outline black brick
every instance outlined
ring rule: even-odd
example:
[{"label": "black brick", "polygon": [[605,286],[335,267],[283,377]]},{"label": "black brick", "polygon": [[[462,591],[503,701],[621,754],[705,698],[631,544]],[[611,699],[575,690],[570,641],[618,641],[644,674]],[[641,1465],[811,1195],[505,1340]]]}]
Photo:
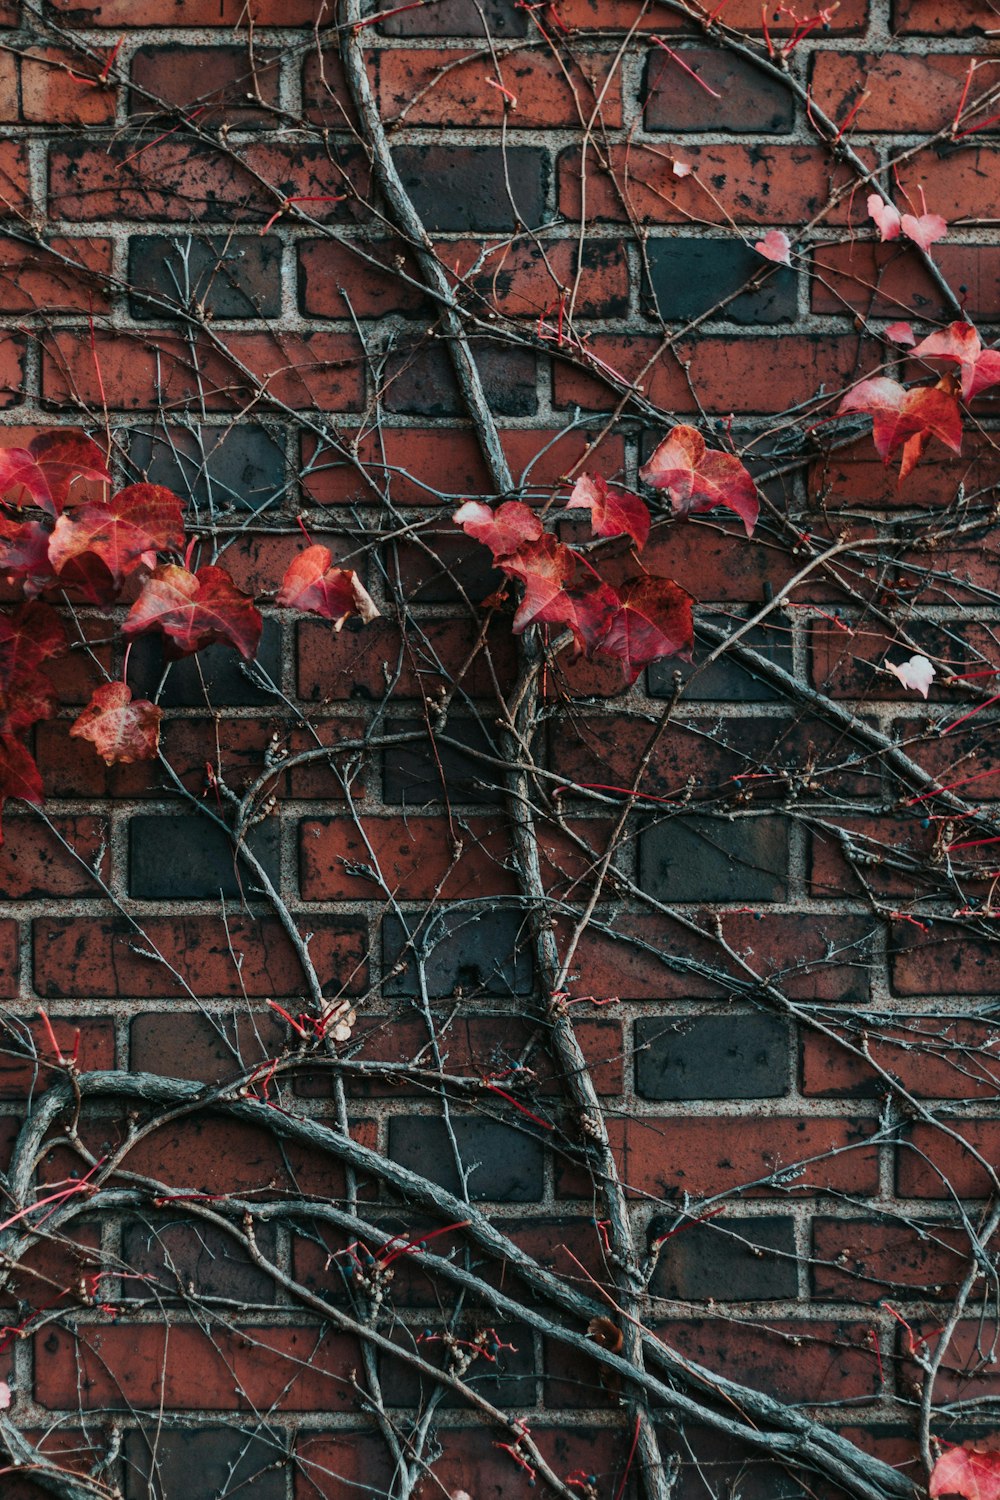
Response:
[{"label": "black brick", "polygon": [[[207,698],[212,707],[270,705],[275,704],[275,694],[264,685],[265,677],[280,684],[281,668],[280,624],[268,618],[265,623],[256,662],[245,664],[234,648],[218,643],[198,652],[196,657],[186,657],[172,663],[159,702],[164,708],[204,706]],[[130,661],[131,681],[135,691],[150,694],[157,688],[165,665],[160,636],[136,637]]]},{"label": "black brick", "polygon": [[170,427],[166,432],[139,429],[130,436],[129,461],[135,477],[167,487],[198,508],[206,518],[233,508],[256,511],[278,505],[286,490],[285,460],[282,445],[262,426],[250,424],[217,428],[204,426],[190,430]]},{"label": "black brick", "polygon": [[[433,945],[425,959],[426,982],[432,998],[450,996],[459,988],[466,996],[471,992],[526,995],[531,992],[533,971],[528,932],[518,912],[484,908],[457,907],[445,910],[432,920],[417,915],[411,919],[411,927],[420,927],[419,945]],[[398,960],[406,964],[404,971],[386,978],[384,990],[387,995],[417,996],[420,992],[416,960],[411,952],[401,959],[407,936],[401,919],[391,913],[382,924],[383,954],[387,972]]]},{"label": "black brick", "polygon": [[794,104],[790,90],[779,80],[770,77],[750,61],[721,48],[689,47],[677,50],[684,61],[720,98],[714,100],[701,84],[688,76],[677,63],[660,51],[651,51],[647,65],[645,122],[648,130],[674,133],[710,129],[714,131],[733,130],[745,133],[774,133],[790,131],[794,122]]},{"label": "black brick", "polygon": [[[534,1404],[535,1390],[534,1350],[530,1329],[511,1329],[501,1325],[495,1329],[501,1343],[513,1348],[499,1348],[494,1364],[483,1358],[474,1361],[464,1378],[479,1395],[500,1408],[529,1407]],[[382,1395],[390,1407],[419,1407],[432,1390],[413,1368],[390,1357],[383,1361],[381,1371]],[[438,1367],[447,1368],[440,1343],[423,1345],[420,1352]],[[457,1331],[459,1338],[472,1339],[489,1318],[468,1323]],[[462,1405],[462,1399],[456,1392],[442,1391],[440,1405],[448,1410]],[[406,1335],[400,1335],[400,1341],[410,1343]]]},{"label": "black brick", "polygon": [[[384,405],[389,411],[434,416],[459,416],[467,413],[447,351],[439,346],[423,346],[393,354],[386,366]],[[474,357],[483,381],[484,391],[492,411],[501,416],[532,416],[537,410],[536,377],[537,368],[535,356],[529,352],[481,345],[474,348]]]},{"label": "black brick", "polygon": [[654,1296],[673,1299],[742,1301],[796,1298],[798,1288],[794,1220],[785,1216],[741,1217],[729,1215],[701,1224],[656,1218],[650,1228],[651,1240],[673,1231],[663,1246],[649,1287]]},{"label": "black brick", "polygon": [[132,316],[139,319],[163,319],[164,312],[140,294],[146,292],[184,307],[199,306],[218,319],[238,319],[279,316],[281,309],[281,242],[273,236],[191,236],[182,234],[131,237],[129,248],[129,281],[135,292],[129,297]]},{"label": "black brick", "polygon": [[781,817],[759,816],[735,818],[675,817],[646,829],[640,838],[640,883],[645,891],[662,901],[763,902],[783,899],[787,893],[788,853],[788,822]]},{"label": "black brick", "polygon": [[[240,1302],[266,1303],[275,1301],[274,1282],[252,1260],[236,1239],[215,1226],[202,1223],[197,1225],[164,1219],[160,1222],[136,1220],[126,1224],[123,1230],[122,1249],[123,1258],[130,1270],[139,1274],[155,1276],[167,1293],[184,1290],[189,1283],[197,1287],[200,1294]],[[258,1222],[255,1226],[256,1243],[264,1255],[273,1260],[277,1250],[274,1225]],[[123,1286],[123,1296],[144,1297],[149,1295],[150,1287],[125,1279]]]},{"label": "black brick", "polygon": [[[486,35],[510,37],[526,35],[527,17],[512,0],[484,0],[481,4],[474,0],[438,0],[435,4],[424,5],[387,18],[379,27],[388,36],[414,36],[475,37],[482,40]],[[382,0],[380,9],[391,11],[399,5],[400,0]]]},{"label": "black brick", "polygon": [[402,181],[428,231],[506,231],[517,221],[537,227],[544,214],[549,164],[546,152],[535,147],[464,146],[413,145],[396,148],[395,159]]},{"label": "black brick", "polygon": [[125,1439],[125,1500],[202,1500],[229,1495],[247,1496],[249,1500],[287,1500],[287,1467],[281,1460],[286,1446],[281,1439],[274,1443],[246,1431],[222,1427],[171,1429],[156,1422],[147,1436],[140,1430],[129,1432]]},{"label": "black brick", "polygon": [[[236,861],[232,841],[223,830],[197,813],[164,815],[134,815],[129,822],[129,889],[132,897],[141,900],[169,899],[178,900],[251,897],[260,890],[260,883],[242,861]],[[277,884],[280,879],[279,825],[277,819],[268,819],[254,827],[247,841],[249,850],[259,859],[270,879]]]},{"label": "black brick", "polygon": [[726,1015],[638,1018],[635,1033],[636,1088],[643,1098],[657,1100],[769,1098],[783,1096],[790,1082],[787,1027],[780,1019],[760,1014]]},{"label": "black brick", "polygon": [[[473,755],[449,745],[438,744],[433,747],[427,738],[409,744],[387,747],[384,753],[384,798],[387,803],[415,808],[444,801],[443,786],[447,786],[449,802],[495,805],[502,801],[503,792],[490,783],[500,774],[495,769],[484,765]],[[474,751],[497,756],[498,748],[490,742],[481,724],[472,720],[448,720],[447,736]],[[424,727],[412,721],[391,721],[387,727],[387,734],[397,734]]]},{"label": "black brick", "polygon": [[[525,1132],[487,1118],[451,1115],[451,1123],[465,1170],[478,1164],[469,1177],[469,1194],[474,1201],[531,1202],[542,1198],[544,1183],[544,1147],[539,1140]],[[389,1126],[389,1156],[400,1164],[456,1194],[461,1190],[445,1123],[436,1117],[411,1116],[391,1118]]]},{"label": "black brick", "polygon": [[737,292],[752,276],[763,271],[768,275],[759,289],[739,294],[715,315],[722,319],[753,325],[795,320],[797,312],[796,275],[790,268],[769,266],[757,252],[741,241],[704,238],[650,238],[647,248],[653,292],[660,317],[666,322],[685,321],[705,313],[725,297]]},{"label": "black brick", "polygon": [[[684,683],[684,698],[690,701],[756,702],[779,701],[785,696],[781,691],[728,655],[724,655],[707,668],[699,670],[714,644],[699,640],[696,632],[696,643],[692,664],[676,660],[654,663],[648,671],[649,691],[653,697],[672,697],[674,674],[679,671]],[[747,632],[740,641],[790,674],[793,670],[793,654],[789,631],[760,625]]]}]

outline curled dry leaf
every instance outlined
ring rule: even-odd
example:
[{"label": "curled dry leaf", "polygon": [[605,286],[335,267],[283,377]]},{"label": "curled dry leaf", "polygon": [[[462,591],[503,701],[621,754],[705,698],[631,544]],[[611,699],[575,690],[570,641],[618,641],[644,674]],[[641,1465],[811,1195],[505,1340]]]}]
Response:
[{"label": "curled dry leaf", "polygon": [[116,681],[99,686],[70,730],[72,736],[89,740],[107,765],[119,763],[127,764],[156,758],[163,710],[146,699],[133,700],[131,691],[125,683]]},{"label": "curled dry leaf", "polygon": [[650,531],[650,518],[648,508],[640,498],[628,491],[612,490],[601,475],[583,475],[576,481],[567,503],[568,509],[586,509],[590,510],[593,533],[598,537],[607,538],[623,535],[630,536],[640,551],[645,545]]},{"label": "curled dry leaf", "polygon": [[1000,1451],[975,1445],[964,1445],[948,1449],[938,1458],[930,1477],[929,1493],[933,1500],[939,1497],[956,1496],[966,1500],[1000,1500]]},{"label": "curled dry leaf", "polygon": [[935,667],[924,655],[913,655],[905,663],[897,664],[886,661],[884,665],[886,670],[895,676],[905,688],[919,692],[926,701],[929,688],[936,675]]},{"label": "curled dry leaf", "polygon": [[277,595],[277,602],[283,606],[317,614],[332,621],[337,632],[349,617],[356,616],[366,623],[379,616],[379,610],[368,594],[354,570],[331,567],[332,557],[329,549],[321,545],[313,545],[298,555],[285,572],[281,588]]},{"label": "curled dry leaf", "polygon": [[263,627],[262,617],[250,597],[237,588],[227,571],[217,566],[206,566],[193,573],[178,565],[168,564],[157,568],[145,584],[123,625],[124,636],[130,637],[152,630],[160,630],[167,638],[167,654],[176,657],[192,654],[217,641],[232,646],[248,661],[255,656]]},{"label": "curled dry leaf", "polygon": [[587,1336],[600,1347],[615,1353],[619,1353],[623,1345],[623,1335],[621,1329],[609,1318],[602,1316],[596,1316],[590,1320],[587,1329]]},{"label": "curled dry leaf", "polygon": [[759,503],[755,485],[749,473],[735,456],[721,451],[708,449],[702,436],[695,428],[685,425],[674,427],[640,471],[640,479],[654,488],[663,490],[669,495],[674,511],[681,515],[709,511],[720,505],[733,510],[743,521],[748,535],[752,534],[759,512]]}]

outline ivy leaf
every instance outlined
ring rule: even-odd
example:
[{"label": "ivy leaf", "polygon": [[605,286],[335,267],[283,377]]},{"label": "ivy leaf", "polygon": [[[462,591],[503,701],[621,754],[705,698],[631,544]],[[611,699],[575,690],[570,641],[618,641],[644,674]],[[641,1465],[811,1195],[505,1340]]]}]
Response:
[{"label": "ivy leaf", "polygon": [[467,501],[453,514],[453,520],[474,539],[489,547],[495,559],[517,552],[523,545],[539,540],[543,534],[543,527],[537,515],[525,504],[515,501],[505,502],[495,510],[482,502]]},{"label": "ivy leaf", "polygon": [[55,577],[49,556],[50,531],[34,520],[15,522],[0,513],[0,572],[5,574],[9,583],[19,582],[27,598],[32,598],[52,584]]},{"label": "ivy leaf", "polygon": [[936,668],[924,655],[915,654],[903,663],[895,664],[888,661],[884,663],[885,669],[896,677],[905,688],[918,692],[926,700],[928,696],[929,688],[936,675]]},{"label": "ivy leaf", "polygon": [[192,654],[216,641],[231,645],[248,661],[255,656],[264,623],[251,598],[238,589],[225,569],[210,564],[193,573],[180,565],[167,564],[159,566],[146,581],[123,626],[123,633],[129,637],[151,630],[160,630],[168,639],[167,654],[176,657]]},{"label": "ivy leaf", "polygon": [[932,245],[946,236],[948,229],[947,221],[940,215],[935,213],[925,213],[918,217],[908,214],[902,216],[900,222],[902,233],[926,253]]},{"label": "ivy leaf", "polygon": [[604,538],[626,535],[630,536],[640,551],[648,539],[650,527],[649,510],[639,497],[627,491],[611,490],[602,475],[583,475],[576,481],[567,503],[568,509],[581,508],[590,509],[593,535]]},{"label": "ivy leaf", "polygon": [[126,577],[144,562],[155,565],[155,553],[184,544],[182,501],[165,487],[142,483],[124,488],[107,503],[99,502],[86,505],[76,512],[59,516],[49,543],[49,557],[61,585],[79,588],[92,603],[110,602],[119,591]]},{"label": "ivy leaf", "polygon": [[909,390],[887,377],[874,377],[861,382],[843,398],[836,414],[861,413],[873,417],[873,444],[885,464],[893,452],[913,437],[936,436],[956,454],[962,450],[962,418],[956,397],[945,389],[923,386]]},{"label": "ivy leaf", "polygon": [[347,619],[356,614],[365,624],[380,616],[380,611],[368,594],[355,571],[331,567],[332,557],[329,549],[321,545],[313,545],[298,555],[287,568],[277,598],[278,604],[301,611],[314,613],[333,621],[335,630],[339,631]]},{"label": "ivy leaf", "polygon": [[964,322],[954,322],[945,329],[930,335],[912,350],[913,356],[921,359],[957,365],[964,399],[969,401],[982,391],[1000,383],[1000,350],[983,348],[979,334],[973,326]]},{"label": "ivy leaf", "polygon": [[974,1446],[962,1446],[949,1449],[938,1458],[930,1477],[929,1493],[933,1500],[943,1496],[959,1496],[966,1500],[1000,1500],[1000,1451]]},{"label": "ivy leaf", "polygon": [[701,434],[693,427],[680,425],[673,428],[640,471],[640,479],[654,488],[666,491],[677,515],[710,511],[720,504],[734,511],[743,520],[748,536],[752,534],[759,510],[756,488],[748,472],[735,456],[721,451],[708,449]]},{"label": "ivy leaf", "polygon": [[40,668],[63,651],[66,642],[63,628],[55,613],[44,604],[26,603],[9,615],[0,615],[0,734],[18,734],[42,719],[50,717],[56,704],[56,694],[53,684]]},{"label": "ivy leaf", "polygon": [[520,581],[524,588],[524,596],[515,614],[512,628],[514,634],[520,634],[532,624],[560,624],[565,622],[565,597],[575,572],[575,559],[572,551],[550,534],[546,533],[522,547],[514,554],[497,559],[498,564],[507,575]]},{"label": "ivy leaf", "polygon": [[55,517],[65,505],[71,482],[77,477],[110,483],[110,478],[101,449],[80,431],[73,429],[55,429],[40,434],[33,438],[26,449],[13,448],[0,451],[0,493],[8,496],[17,504],[23,504],[25,497]]},{"label": "ivy leaf", "polygon": [[885,330],[885,336],[892,341],[901,346],[912,346],[916,344],[916,338],[910,324],[905,321],[897,321],[887,326]]},{"label": "ivy leaf", "polygon": [[791,265],[790,256],[791,242],[788,236],[784,231],[772,228],[765,234],[763,238],[755,243],[753,248],[763,257],[778,264]]},{"label": "ivy leaf", "polygon": [[[34,805],[40,805],[43,800],[43,787],[40,773],[33,758],[24,745],[10,734],[0,733],[0,810],[8,797],[15,797]],[[2,831],[0,831],[0,843],[2,843]]]},{"label": "ivy leaf", "polygon": [[599,647],[598,654],[614,657],[621,661],[626,677],[630,683],[634,682],[647,664],[671,655],[690,660],[694,643],[692,597],[672,580],[644,575],[628,580],[619,592],[619,606]]},{"label": "ivy leaf", "polygon": [[902,221],[898,211],[893,204],[885,202],[878,193],[871,193],[867,199],[867,207],[869,215],[876,224],[883,242],[894,240],[899,237]]},{"label": "ivy leaf", "polygon": [[116,681],[99,686],[71,728],[71,736],[90,740],[107,765],[155,759],[157,754],[162,710],[147,699],[134,700],[130,689],[125,683]]}]

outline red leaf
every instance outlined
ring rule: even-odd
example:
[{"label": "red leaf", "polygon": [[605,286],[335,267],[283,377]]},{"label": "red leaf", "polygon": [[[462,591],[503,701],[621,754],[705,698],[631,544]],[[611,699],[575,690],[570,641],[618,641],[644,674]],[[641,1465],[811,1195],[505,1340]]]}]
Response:
[{"label": "red leaf", "polygon": [[949,1449],[937,1461],[931,1474],[929,1492],[933,1500],[942,1496],[959,1496],[966,1500],[1000,1500],[1000,1451],[963,1446]]},{"label": "red leaf", "polygon": [[30,753],[18,740],[7,734],[0,734],[0,810],[8,797],[15,797],[34,805],[40,805],[43,800],[43,786],[38,768]]},{"label": "red leaf", "polygon": [[41,719],[50,717],[56,704],[56,694],[53,684],[39,668],[64,650],[65,637],[61,622],[47,606],[28,602],[10,615],[0,616],[0,734],[15,734],[23,731]]},{"label": "red leaf", "polygon": [[40,434],[32,440],[27,449],[15,448],[0,450],[0,493],[8,497],[8,502],[18,505],[32,503],[56,516],[63,507],[71,481],[77,476],[103,481],[110,479],[101,450],[79,430],[54,430]]},{"label": "red leaf", "polygon": [[453,518],[471,537],[489,547],[495,559],[514,553],[525,544],[539,540],[543,534],[543,527],[535,513],[525,504],[514,501],[506,502],[494,510],[481,502],[467,501],[454,513]]},{"label": "red leaf", "polygon": [[791,243],[788,236],[783,230],[773,229],[768,230],[764,238],[754,243],[754,249],[763,257],[779,264],[790,265]]},{"label": "red leaf", "polygon": [[70,730],[71,736],[89,740],[108,765],[154,759],[157,753],[162,709],[147,700],[133,700],[131,691],[125,683],[116,681],[98,687]]},{"label": "red leaf", "polygon": [[948,229],[947,221],[938,213],[925,213],[918,217],[908,214],[903,215],[900,222],[903,233],[923,250],[927,252],[932,244],[945,237]]},{"label": "red leaf", "polygon": [[1000,382],[1000,350],[983,350],[979,334],[971,324],[953,321],[947,328],[929,336],[913,349],[913,356],[932,362],[941,362],[959,366],[963,398],[968,402],[982,391]]},{"label": "red leaf", "polygon": [[518,579],[524,585],[524,595],[515,615],[512,628],[515,634],[520,634],[531,624],[560,624],[565,622],[565,595],[575,573],[575,558],[571,550],[550,534],[546,533],[521,548],[517,553],[499,558],[497,563],[508,576]]},{"label": "red leaf", "polygon": [[602,476],[583,475],[576,482],[567,503],[568,509],[581,508],[590,509],[593,533],[598,537],[630,536],[641,551],[649,536],[650,520],[648,508],[639,497],[627,491],[612,491]]},{"label": "red leaf", "polygon": [[640,479],[653,487],[667,491],[675,512],[682,515],[707,511],[722,504],[742,517],[748,535],[752,534],[759,510],[756,488],[749,474],[736,457],[721,451],[708,449],[701,434],[690,426],[680,425],[673,428],[640,471]]},{"label": "red leaf", "polygon": [[598,654],[612,656],[620,660],[628,681],[633,683],[647,664],[667,656],[680,656],[690,660],[693,646],[692,596],[671,580],[644,575],[629,580],[619,592],[619,606],[598,649]]},{"label": "red leaf", "polygon": [[248,661],[256,655],[263,624],[262,619],[251,598],[236,588],[230,575],[220,567],[206,565],[193,574],[180,565],[168,564],[158,567],[144,585],[123,626],[124,635],[132,636],[154,629],[162,631],[169,641],[168,654],[178,656],[191,654],[217,641],[231,645]]},{"label": "red leaf", "polygon": [[333,621],[338,632],[347,619],[355,615],[366,623],[379,616],[380,612],[353,570],[331,567],[332,558],[329,549],[321,545],[313,545],[298,555],[285,572],[281,588],[276,597],[278,604],[303,611],[315,613]]},{"label": "red leaf", "polygon": [[874,377],[860,383],[844,397],[838,409],[838,415],[857,412],[872,416],[874,446],[886,464],[893,452],[913,437],[926,434],[936,436],[956,453],[961,451],[962,421],[957,399],[947,391],[934,387],[919,387],[909,390],[887,377]]},{"label": "red leaf", "polygon": [[9,582],[19,582],[26,596],[30,598],[40,593],[55,580],[48,550],[51,533],[35,520],[27,520],[19,524],[0,514],[0,572],[5,574]]},{"label": "red leaf", "polygon": [[122,586],[124,579],[140,565],[145,555],[184,544],[182,501],[165,487],[142,483],[124,488],[107,504],[98,501],[59,518],[50,538],[49,557],[62,585],[79,588],[94,603],[109,602]]}]

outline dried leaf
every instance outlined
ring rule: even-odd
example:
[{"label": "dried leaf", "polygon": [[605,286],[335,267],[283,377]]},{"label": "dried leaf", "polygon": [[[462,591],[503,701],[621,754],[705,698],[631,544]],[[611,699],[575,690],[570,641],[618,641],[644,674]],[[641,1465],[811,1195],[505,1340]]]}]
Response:
[{"label": "dried leaf", "polygon": [[791,242],[788,236],[784,231],[777,229],[770,229],[761,240],[755,242],[754,249],[765,258],[779,264],[790,265]]},{"label": "dried leaf", "polygon": [[71,736],[90,740],[107,765],[155,759],[157,754],[162,710],[146,699],[133,700],[131,691],[125,683],[115,681],[98,687],[70,730]]},{"label": "dried leaf", "polygon": [[896,676],[905,688],[919,692],[923,698],[927,700],[929,688],[936,674],[935,666],[923,655],[913,655],[905,663],[895,664],[887,661],[883,664],[886,670]]}]

